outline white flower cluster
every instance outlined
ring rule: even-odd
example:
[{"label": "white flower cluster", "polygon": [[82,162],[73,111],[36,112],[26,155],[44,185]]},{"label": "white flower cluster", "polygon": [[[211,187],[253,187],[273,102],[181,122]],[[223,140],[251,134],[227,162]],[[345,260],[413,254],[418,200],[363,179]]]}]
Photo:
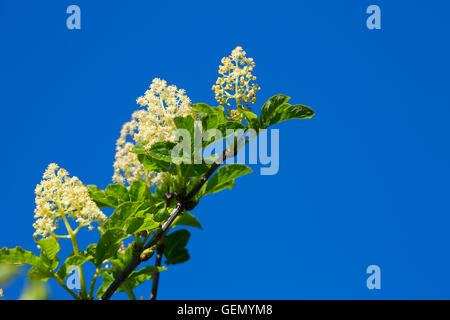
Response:
[{"label": "white flower cluster", "polygon": [[215,85],[211,89],[215,91],[215,98],[220,104],[230,106],[228,102],[229,99],[235,99],[237,103],[241,100],[246,103],[256,103],[256,91],[260,89],[259,85],[251,82],[257,80],[250,72],[254,70],[255,64],[252,58],[246,58],[246,52],[239,46],[234,49],[229,57],[224,57],[221,61],[223,65],[219,66],[219,74],[223,76],[218,78]]},{"label": "white flower cluster", "polygon": [[[167,85],[166,81],[156,78],[145,93],[145,95],[138,98],[137,103],[141,106],[147,108],[136,111],[132,114],[132,120],[124,124],[121,130],[119,138],[116,143],[116,153],[115,157],[113,181],[117,183],[123,184],[127,183],[131,185],[135,180],[141,180],[151,185],[158,183],[158,177],[155,172],[148,172],[139,161],[137,155],[131,152],[136,143],[143,142],[148,143],[148,146],[160,141],[174,141],[176,127],[173,119],[178,116],[182,117],[193,113],[190,107],[191,101],[185,94],[185,90],[179,89],[173,85]],[[132,141],[126,141],[129,136]]]},{"label": "white flower cluster", "polygon": [[91,229],[91,222],[102,222],[106,220],[106,216],[101,211],[90,197],[88,190],[77,177],[70,177],[67,171],[54,163],[50,163],[43,175],[43,180],[37,186],[35,190],[36,196],[35,200],[36,204],[34,219],[37,219],[33,225],[36,230],[34,236],[40,235],[45,238],[49,235],[53,235],[55,230],[58,226],[58,221],[61,220],[63,215],[67,215],[77,222],[80,227],[87,226]]}]

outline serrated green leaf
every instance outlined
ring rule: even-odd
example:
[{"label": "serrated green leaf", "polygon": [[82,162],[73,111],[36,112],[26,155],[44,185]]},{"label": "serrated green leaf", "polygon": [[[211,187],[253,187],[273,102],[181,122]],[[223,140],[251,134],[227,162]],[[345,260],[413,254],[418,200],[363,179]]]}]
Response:
[{"label": "serrated green leaf", "polygon": [[145,230],[146,231],[152,231],[156,229],[160,226],[160,223],[155,221],[153,218],[149,217],[146,217],[143,222],[134,232],[137,233]]},{"label": "serrated green leaf", "polygon": [[313,110],[309,107],[301,105],[291,105],[286,103],[277,108],[272,114],[268,126],[271,126],[287,120],[296,119],[308,119],[312,118],[315,114]]},{"label": "serrated green leaf", "polygon": [[187,249],[185,248],[172,252],[172,256],[171,257],[166,259],[165,263],[169,265],[177,264],[186,262],[187,261],[190,259],[190,255]]},{"label": "serrated green leaf", "polygon": [[47,239],[42,239],[37,241],[37,242],[41,249],[41,254],[40,258],[43,263],[48,266],[51,270],[55,270],[59,264],[59,260],[56,254],[60,251],[60,247],[58,241],[54,238],[45,238]]},{"label": "serrated green leaf", "polygon": [[[226,138],[232,134],[237,131],[242,131],[246,129],[246,126],[239,122],[233,121],[229,121],[219,125],[218,129],[222,132],[223,138]],[[227,133],[228,130],[228,135]]]},{"label": "serrated green leaf", "polygon": [[115,254],[120,246],[120,241],[128,237],[129,236],[126,232],[121,229],[117,228],[113,228],[106,231],[101,237],[97,244],[95,260],[95,263],[97,267],[101,265],[103,261]]},{"label": "serrated green leaf", "polygon": [[54,276],[50,269],[52,267],[46,264],[38,257],[31,252],[27,251],[20,247],[17,247],[13,249],[4,248],[0,249],[0,263],[4,263],[11,264],[18,266],[23,265],[31,265],[32,267],[28,273],[30,280],[38,280],[45,281],[49,278],[53,278]]},{"label": "serrated green leaf", "polygon": [[197,111],[197,112],[201,112],[207,114],[214,114],[218,113],[218,109],[216,107],[212,107],[204,103],[197,103],[191,105],[191,109],[193,109]]},{"label": "serrated green leaf", "polygon": [[183,117],[176,117],[173,119],[177,129],[184,129],[190,132],[192,137],[194,129],[194,125],[195,119],[190,115],[187,116]]},{"label": "serrated green leaf", "polygon": [[132,183],[132,184],[129,189],[129,192],[130,200],[134,202],[140,201],[144,201],[149,199],[149,190],[147,186],[143,181],[137,180]]},{"label": "serrated green leaf", "polygon": [[184,177],[202,177],[209,169],[211,165],[207,164],[208,163],[190,164],[182,164],[184,163],[180,164],[182,173]]},{"label": "serrated green leaf", "polygon": [[218,131],[213,131],[208,133],[208,138],[204,133],[203,138],[205,139],[202,144],[203,149],[212,144],[216,142],[226,138],[236,132],[242,131],[246,129],[246,126],[241,123],[236,121],[232,121],[222,120],[214,114],[215,115],[209,115],[201,118],[204,131],[206,134],[206,130],[216,129]]},{"label": "serrated green leaf", "polygon": [[201,119],[203,131],[209,130],[212,129],[217,129],[219,125],[219,118],[217,114],[212,114],[204,116]]},{"label": "serrated green leaf", "polygon": [[214,107],[212,107],[204,103],[199,103],[191,105],[191,109],[193,109],[202,114],[209,116],[217,116],[217,124],[220,124],[226,122],[226,115],[222,106]]},{"label": "serrated green leaf", "polygon": [[248,166],[241,164],[231,164],[220,167],[216,174],[211,177],[202,191],[202,195],[210,194],[211,193],[215,193],[222,190],[226,188],[231,188],[235,185],[232,182],[237,178],[244,175],[253,172]]},{"label": "serrated green leaf", "polygon": [[112,283],[114,280],[114,278],[112,274],[112,270],[108,269],[101,269],[100,273],[99,271],[99,276],[101,276],[101,280],[102,282],[99,288],[96,293],[97,298],[101,299],[101,298],[108,288]]},{"label": "serrated green leaf", "polygon": [[145,148],[148,143],[149,142],[142,142],[144,141],[136,143],[136,144],[131,151],[132,152],[136,154],[145,154],[146,152]]},{"label": "serrated green leaf", "polygon": [[114,208],[118,205],[118,201],[115,197],[108,195],[103,191],[98,188],[97,186],[93,185],[88,185],[87,187],[89,191],[91,199],[96,203],[99,208],[107,207]]},{"label": "serrated green leaf", "polygon": [[287,96],[282,94],[279,94],[272,97],[265,102],[261,109],[261,121],[260,121],[263,128],[267,128],[270,122],[272,115],[276,109],[285,103],[291,98]]},{"label": "serrated green leaf", "polygon": [[146,154],[139,154],[138,157],[139,162],[143,165],[146,170],[150,171],[159,172],[163,172],[170,171],[170,162],[163,161],[155,159]]},{"label": "serrated green leaf", "polygon": [[157,272],[161,272],[167,270],[167,268],[165,267],[161,267],[147,266],[137,271],[133,271],[130,275],[126,281],[131,288],[132,289],[136,288],[139,285],[148,280],[152,279],[154,274]]},{"label": "serrated green leaf", "polygon": [[155,213],[153,220],[157,222],[162,222],[166,220],[169,216],[170,213],[166,207],[164,207],[160,209]]},{"label": "serrated green leaf", "polygon": [[5,263],[12,264],[17,266],[24,265],[38,266],[42,266],[42,263],[39,258],[31,252],[27,251],[20,247],[17,247],[13,249],[4,248],[0,249],[0,263]]},{"label": "serrated green leaf", "polygon": [[171,142],[156,142],[156,143],[152,145],[149,149],[147,153],[151,158],[162,161],[168,162],[172,162],[171,155],[172,150],[176,145],[175,143]]},{"label": "serrated green leaf", "polygon": [[54,276],[54,274],[49,270],[44,269],[46,268],[35,266],[34,266],[28,271],[27,276],[30,281],[42,281],[46,282],[49,278],[53,278]]},{"label": "serrated green leaf", "polygon": [[142,217],[131,217],[126,220],[124,224],[124,228],[127,234],[132,234],[136,233],[139,228],[143,223],[145,219]]},{"label": "serrated green leaf", "polygon": [[193,215],[189,213],[186,212],[180,216],[174,221],[173,225],[185,226],[189,226],[198,228],[202,229],[201,225],[197,218]]},{"label": "serrated green leaf", "polygon": [[190,235],[189,231],[183,229],[174,232],[170,234],[167,238],[167,243],[166,241],[165,247],[164,254],[167,258],[165,262],[167,264],[175,264],[182,263],[188,260],[190,256],[186,248],[185,247],[189,241]]},{"label": "serrated green leaf", "polygon": [[148,202],[124,202],[116,208],[109,218],[105,221],[101,227],[101,231],[104,232],[109,229],[114,228],[123,228],[125,231],[125,223],[128,219],[133,217],[136,215],[141,216],[145,216],[147,212],[153,208]]},{"label": "serrated green leaf", "polygon": [[115,197],[118,201],[119,203],[123,202],[130,201],[130,197],[128,191],[128,190],[124,185],[120,184],[109,184],[105,190],[106,194],[109,196]]}]

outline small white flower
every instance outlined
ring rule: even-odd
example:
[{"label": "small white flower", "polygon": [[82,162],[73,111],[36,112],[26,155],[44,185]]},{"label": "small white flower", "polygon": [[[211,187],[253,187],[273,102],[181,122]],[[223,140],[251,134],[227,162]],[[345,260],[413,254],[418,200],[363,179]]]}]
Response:
[{"label": "small white flower", "polygon": [[44,238],[53,233],[58,226],[58,221],[62,219],[62,215],[66,215],[70,217],[78,223],[80,227],[85,226],[89,226],[93,221],[102,222],[106,220],[106,217],[91,199],[88,190],[77,177],[70,177],[67,171],[54,163],[50,163],[43,175],[43,180],[37,185],[35,190],[36,196],[35,200],[36,204],[34,219],[37,219],[33,225],[36,230],[34,236],[40,235]]},{"label": "small white flower", "polygon": [[217,79],[216,83],[212,88],[215,93],[216,100],[222,105],[231,106],[228,102],[229,99],[234,99],[238,104],[240,100],[246,103],[256,103],[256,91],[260,89],[259,85],[251,82],[257,80],[250,72],[254,70],[255,64],[252,58],[246,58],[246,52],[239,46],[234,49],[229,57],[224,57],[221,61],[223,65],[219,66],[219,74],[222,76]]},{"label": "small white flower", "polygon": [[[137,99],[137,103],[142,107],[147,108],[136,111],[132,114],[132,120],[124,124],[120,132],[120,136],[116,143],[116,153],[115,157],[113,181],[118,183],[131,185],[135,180],[141,180],[153,186],[158,181],[156,172],[147,171],[139,161],[137,155],[131,152],[137,142],[146,142],[149,146],[160,141],[174,141],[176,127],[173,119],[178,116],[182,117],[193,113],[190,107],[191,100],[185,95],[185,90],[179,89],[173,85],[167,85],[166,81],[156,78],[152,83],[149,90],[142,96]],[[128,137],[132,141],[127,141]]]}]

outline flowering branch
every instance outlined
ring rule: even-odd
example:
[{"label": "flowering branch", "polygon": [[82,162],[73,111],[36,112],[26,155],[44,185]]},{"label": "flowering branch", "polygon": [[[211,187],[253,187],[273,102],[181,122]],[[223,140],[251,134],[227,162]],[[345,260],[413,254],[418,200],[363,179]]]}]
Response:
[{"label": "flowering branch", "polygon": [[[43,281],[54,279],[75,299],[93,299],[98,276],[103,280],[95,295],[107,301],[118,290],[126,293],[130,299],[135,299],[134,288],[145,281],[153,278],[151,301],[156,299],[159,282],[159,272],[168,269],[161,266],[163,253],[168,265],[186,262],[190,256],[185,247],[190,237],[190,231],[183,229],[168,233],[173,227],[182,225],[201,228],[199,221],[189,211],[193,210],[203,196],[232,188],[237,178],[253,171],[244,164],[228,164],[220,167],[226,159],[235,157],[241,148],[261,132],[271,126],[290,119],[308,119],[315,115],[311,108],[301,105],[290,105],[288,96],[280,94],[273,96],[263,105],[260,117],[242,105],[256,102],[256,91],[260,90],[252,73],[255,64],[252,58],[248,58],[241,47],[236,47],[229,56],[223,59],[219,71],[220,76],[213,88],[219,106],[213,107],[203,103],[193,104],[183,90],[160,79],[154,79],[149,89],[136,102],[143,108],[133,113],[131,121],[124,124],[117,141],[113,181],[104,191],[95,186],[84,186],[77,177],[69,177],[68,172],[54,164],[49,165],[40,184],[36,187],[35,232],[34,237],[40,251],[40,257],[19,247],[12,249],[0,248],[0,263],[33,266],[28,273],[29,279]],[[86,225],[91,231],[93,222],[99,222],[100,239],[82,251],[78,247],[76,236],[79,230]],[[227,147],[215,162],[197,163],[197,156],[201,159],[208,145],[221,141],[229,142]],[[76,295],[64,282],[74,269],[80,270],[80,296]],[[73,251],[60,266],[57,254],[61,249],[59,243],[63,239],[71,239]],[[82,265],[88,261],[95,265],[95,273],[88,287]],[[152,257],[156,250],[156,264],[136,270],[139,265]],[[60,221],[64,221],[68,234],[60,235],[55,233]],[[108,218],[100,211],[104,207],[113,208],[114,212]],[[134,242],[125,249],[123,240],[134,235]],[[182,164],[177,161],[179,154],[175,151],[183,151]],[[197,145],[198,130],[201,137]],[[182,136],[182,143],[175,143]],[[253,135],[245,140],[250,131]]]},{"label": "flowering branch", "polygon": [[164,223],[159,230],[149,241],[142,249],[138,249],[138,251],[133,257],[129,264],[125,268],[108,288],[100,299],[105,300],[109,300],[114,293],[119,287],[136,268],[141,262],[140,256],[146,248],[148,249],[156,245],[161,238],[169,229],[176,218],[184,211],[186,202],[192,199],[205,183],[220,165],[215,162],[195,187],[192,191],[197,190],[188,194],[188,196],[180,201],[180,199],[177,204],[170,214],[168,218]]},{"label": "flowering branch", "polygon": [[[157,233],[153,236],[143,249],[139,250],[133,257],[131,261],[114,281],[105,292],[101,298],[103,300],[109,300],[114,293],[130,274],[141,262],[140,256],[144,250],[151,248],[156,245],[161,238],[170,228],[172,224],[179,214],[183,212],[187,203],[192,200],[221,164],[229,157],[234,157],[242,145],[243,140],[244,140],[248,130],[245,130],[239,140],[236,146],[232,145],[232,150],[225,149],[217,162],[213,163],[209,169],[191,191],[184,198],[178,199],[178,202],[176,206],[172,211],[168,218]],[[156,298],[156,292],[155,290],[154,298]],[[153,295],[153,289],[152,290],[152,297]]]}]

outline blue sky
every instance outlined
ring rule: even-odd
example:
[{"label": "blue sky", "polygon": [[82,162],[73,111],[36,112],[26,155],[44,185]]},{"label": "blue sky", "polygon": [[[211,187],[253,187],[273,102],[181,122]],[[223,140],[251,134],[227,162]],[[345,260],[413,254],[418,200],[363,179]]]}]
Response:
[{"label": "blue sky", "polygon": [[[274,94],[282,93],[292,97],[291,102],[309,105],[318,113],[314,119],[280,123],[280,170],[276,176],[259,176],[259,170],[238,180],[235,189],[205,198],[194,212],[202,223],[204,230],[193,230],[189,246],[191,261],[175,266],[161,275],[159,299],[450,299],[449,169],[450,153],[448,149],[450,105],[448,86],[450,69],[449,20],[450,4],[446,1],[245,1],[128,1],[10,1],[0,0],[0,102],[2,147],[0,196],[1,202],[0,247],[18,245],[37,252],[32,237],[33,229],[34,189],[48,163],[56,162],[86,183],[106,187],[111,181],[115,142],[121,126],[137,107],[134,100],[144,93],[153,78],[160,77],[184,89],[194,102],[215,103],[211,85],[215,82],[220,59],[240,44],[256,62],[255,74],[262,89],[258,94],[259,102],[253,109],[257,114],[262,102]],[[71,4],[80,5],[82,30],[67,30],[66,25],[66,7]],[[368,290],[366,268],[373,263],[381,267],[381,290]],[[371,3],[381,7],[381,30],[368,30],[366,9]],[[52,299],[69,299],[69,295],[50,281]],[[11,297],[18,295],[25,279],[20,279],[4,291]],[[94,233],[85,232],[82,248],[96,238]],[[135,293],[148,299],[150,288],[141,286]]]}]

